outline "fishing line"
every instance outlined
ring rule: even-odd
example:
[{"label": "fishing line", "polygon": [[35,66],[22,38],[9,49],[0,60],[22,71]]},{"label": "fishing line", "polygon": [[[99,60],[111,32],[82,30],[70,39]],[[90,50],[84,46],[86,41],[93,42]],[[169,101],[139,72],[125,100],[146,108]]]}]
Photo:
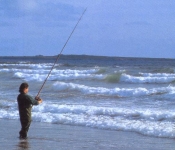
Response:
[{"label": "fishing line", "polygon": [[41,87],[37,95],[38,98],[40,94],[40,93],[44,86],[52,71],[56,64],[56,63],[60,57],[69,40],[77,27],[79,23],[87,9],[87,7],[83,12],[76,24],[69,36],[64,45],[57,57],[52,67],[51,68],[51,69],[48,74]]}]

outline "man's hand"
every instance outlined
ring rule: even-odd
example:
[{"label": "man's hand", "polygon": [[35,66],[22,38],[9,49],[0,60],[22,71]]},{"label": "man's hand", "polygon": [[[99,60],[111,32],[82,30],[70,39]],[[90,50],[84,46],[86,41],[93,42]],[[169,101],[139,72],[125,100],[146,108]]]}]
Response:
[{"label": "man's hand", "polygon": [[36,100],[38,101],[42,99],[38,96],[36,96],[35,99]]},{"label": "man's hand", "polygon": [[39,104],[42,103],[42,99],[38,96],[37,97],[36,95],[35,100],[37,100]]}]

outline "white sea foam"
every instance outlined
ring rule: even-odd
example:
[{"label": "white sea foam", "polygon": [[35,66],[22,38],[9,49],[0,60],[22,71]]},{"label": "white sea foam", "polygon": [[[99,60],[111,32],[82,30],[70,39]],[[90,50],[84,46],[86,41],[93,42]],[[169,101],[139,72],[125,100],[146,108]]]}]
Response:
[{"label": "white sea foam", "polygon": [[138,73],[141,75],[145,77],[174,77],[175,79],[175,74],[173,73]]},{"label": "white sea foam", "polygon": [[[95,64],[86,66],[84,61],[76,60],[76,67],[62,66],[59,64],[54,68],[48,80],[55,80],[53,81],[48,81],[44,92],[40,92],[44,102],[38,106],[34,106],[32,114],[33,118],[33,121],[84,126],[113,130],[131,131],[140,133],[146,135],[160,137],[171,137],[175,138],[174,128],[173,130],[175,119],[174,106],[175,89],[174,85],[175,75],[171,69],[163,69],[159,71],[166,73],[156,73],[152,70],[158,70],[155,63],[153,67],[143,65],[141,60],[141,66],[137,60],[136,62],[139,67],[135,66],[135,63],[131,64],[127,67],[127,63],[119,62],[120,67],[116,68],[117,61],[107,64],[107,61],[99,64],[99,61],[94,60]],[[0,118],[5,119],[19,119],[18,110],[16,99],[18,88],[21,80],[16,80],[16,78],[28,81],[39,81],[43,82],[51,68],[52,63],[38,63],[37,65],[38,60],[34,63],[24,62],[16,64],[0,64],[0,77],[1,83],[0,90]],[[31,90],[32,94],[37,94],[35,90],[42,84],[39,82],[31,82]],[[69,59],[67,64],[69,64],[73,61]],[[35,88],[32,87],[33,85],[37,87]],[[101,67],[94,67],[95,65]],[[40,61],[45,62],[45,60]]]},{"label": "white sea foam", "polygon": [[37,81],[42,81],[47,77],[45,75],[39,74],[29,74],[18,72],[17,71],[14,75],[14,77],[24,79],[28,81],[34,80]]},{"label": "white sea foam", "polygon": [[[89,70],[72,70],[68,69],[64,70],[58,70],[54,69],[52,72],[52,73],[49,78],[51,80],[67,80],[84,79],[99,79],[104,77],[101,75],[93,74],[96,70],[93,69]],[[33,80],[38,81],[43,81],[46,77],[49,71],[50,70],[29,70],[23,69],[25,70],[14,70],[14,77],[21,78],[26,80],[29,81]]]},{"label": "white sea foam", "polygon": [[146,135],[154,136],[159,137],[169,137],[174,138],[175,136],[175,134],[173,130],[173,126],[171,123],[167,122],[155,122],[147,121],[135,120],[131,120],[123,118],[117,117],[101,116],[87,115],[79,114],[81,115],[71,114],[55,114],[51,115],[50,113],[43,114],[45,115],[38,113],[34,113],[33,118],[37,121],[46,122],[63,124],[76,125],[86,126],[95,128],[108,129],[113,130],[132,131],[140,133]]},{"label": "white sea foam", "polygon": [[58,81],[53,84],[54,90],[62,91],[63,90],[76,90],[81,92],[85,94],[95,94],[99,95],[99,94],[107,96],[115,96],[124,97],[137,96],[141,96],[148,95],[169,93],[171,94],[175,91],[175,87],[167,86],[169,87],[156,88],[148,89],[140,87],[136,88],[115,88],[111,89],[102,87],[92,87],[78,84],[72,83],[58,82]]},{"label": "white sea foam", "polygon": [[[139,110],[127,108],[118,108],[98,107],[94,106],[74,105],[56,105],[56,104],[48,106],[43,104],[41,108],[37,107],[35,108],[34,113],[34,118],[36,121],[56,123],[66,124],[73,125],[77,125],[93,127],[97,128],[128,131],[133,131],[138,132],[142,134],[161,137],[175,137],[175,133],[173,131],[173,123],[175,115],[174,111],[169,111],[153,110],[145,109]],[[41,116],[41,113],[37,111],[42,112],[42,114]]]},{"label": "white sea foam", "polygon": [[167,74],[163,75],[163,74],[161,75],[156,74],[158,75],[154,75],[150,74],[152,75],[147,74],[147,76],[142,77],[144,76],[139,77],[125,74],[122,74],[120,81],[124,82],[137,83],[169,83],[175,80],[175,75],[167,76]]},{"label": "white sea foam", "polygon": [[[175,137],[175,133],[173,130],[175,114],[173,110],[163,111],[159,109],[151,110],[147,108],[143,109],[136,108],[132,109],[131,108],[111,107],[86,106],[84,105],[64,105],[54,104],[50,103],[50,104],[43,102],[43,104],[33,107],[33,111],[32,115],[33,117],[33,121],[53,123],[63,124],[78,125],[106,129],[115,130],[132,131],[147,135],[159,137],[168,137],[173,138]],[[5,119],[19,119],[17,107],[17,103],[0,103],[0,118]]]},{"label": "white sea foam", "polygon": [[[47,64],[6,64],[5,66],[7,67],[0,69],[0,72],[10,72],[14,73],[14,77],[20,78],[24,79],[28,81],[34,80],[38,81],[42,81],[45,79],[42,77],[38,77],[38,75],[42,75],[46,77],[51,68],[51,64],[49,63]],[[119,72],[122,74],[113,74],[111,81],[110,79],[109,79],[111,82],[115,81],[114,78],[118,82],[139,83],[170,83],[174,81],[175,81],[175,74],[171,73],[139,73],[140,76],[135,76],[128,74],[124,73],[127,71],[123,70],[125,71],[120,70],[122,71],[117,71],[117,73]],[[91,79],[104,80],[105,78],[110,76],[110,74],[96,74],[100,69],[101,68],[97,68],[95,69],[91,69],[85,70],[87,69],[82,70],[74,69],[64,69],[57,70],[59,69],[53,69],[50,78],[52,80],[70,80],[81,79],[79,80],[86,79]],[[5,65],[0,63],[0,67],[2,67]],[[28,77],[28,74],[30,74],[30,77]]]},{"label": "white sea foam", "polygon": [[13,67],[19,68],[18,67],[20,68],[21,67],[31,68],[35,69],[42,68],[44,68],[42,69],[50,67],[54,64],[49,63],[45,64],[47,63],[39,64],[30,64],[21,63],[17,64],[0,64],[0,67],[4,67],[5,66],[10,68]]}]

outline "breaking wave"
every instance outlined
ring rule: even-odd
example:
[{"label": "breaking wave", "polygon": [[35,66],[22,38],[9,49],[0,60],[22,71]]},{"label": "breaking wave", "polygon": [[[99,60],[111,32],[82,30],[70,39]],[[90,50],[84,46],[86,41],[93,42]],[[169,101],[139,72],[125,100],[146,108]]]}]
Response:
[{"label": "breaking wave", "polygon": [[[175,81],[175,74],[173,73],[141,73],[135,74],[133,75],[128,73],[127,74],[125,70],[120,70],[111,72],[107,71],[107,68],[102,68],[96,67],[93,69],[81,69],[63,69],[59,68],[59,63],[53,70],[51,76],[48,78],[51,80],[80,80],[91,80],[104,81],[110,83],[117,83],[121,82],[137,84],[138,83],[147,83],[151,84],[157,83],[155,84],[170,83],[174,83]],[[51,66],[51,64],[50,63],[46,64],[31,64],[21,63],[19,64],[9,64],[3,65],[5,64],[0,64],[1,70],[0,68],[0,73],[4,72],[9,73],[13,73],[13,77],[26,80],[27,81],[33,81],[31,80],[38,81],[44,81],[45,78],[50,70]]]},{"label": "breaking wave", "polygon": [[[44,103],[38,106],[34,107],[32,115],[33,117],[33,121],[40,122],[56,123],[61,124],[74,125],[85,126],[95,128],[128,131],[132,131],[140,133],[144,135],[159,137],[164,137],[173,138],[175,137],[175,133],[173,129],[174,124],[173,124],[175,116],[175,112],[172,110],[162,111],[157,109],[153,110],[147,109],[135,109],[115,107],[99,107],[95,106],[75,105],[66,105],[54,104],[50,103],[49,105],[44,102]],[[19,119],[17,107],[17,103],[4,102],[6,103],[0,103],[0,118],[5,119]]]},{"label": "breaking wave", "polygon": [[78,84],[72,83],[59,82],[55,82],[53,85],[53,89],[59,91],[69,90],[70,91],[78,91],[83,93],[84,94],[102,95],[107,96],[114,96],[123,97],[140,96],[152,95],[169,94],[174,94],[175,96],[175,87],[170,86],[166,87],[156,88],[149,89],[140,87],[138,88],[112,88],[112,89],[101,87],[92,87]]}]

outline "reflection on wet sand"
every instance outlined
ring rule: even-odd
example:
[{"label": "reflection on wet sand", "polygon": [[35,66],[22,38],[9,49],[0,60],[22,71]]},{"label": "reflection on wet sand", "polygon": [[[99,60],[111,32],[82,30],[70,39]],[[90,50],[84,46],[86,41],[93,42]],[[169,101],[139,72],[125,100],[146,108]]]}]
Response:
[{"label": "reflection on wet sand", "polygon": [[20,141],[17,146],[18,146],[18,150],[29,150],[30,146],[28,141],[26,140],[20,140]]}]

